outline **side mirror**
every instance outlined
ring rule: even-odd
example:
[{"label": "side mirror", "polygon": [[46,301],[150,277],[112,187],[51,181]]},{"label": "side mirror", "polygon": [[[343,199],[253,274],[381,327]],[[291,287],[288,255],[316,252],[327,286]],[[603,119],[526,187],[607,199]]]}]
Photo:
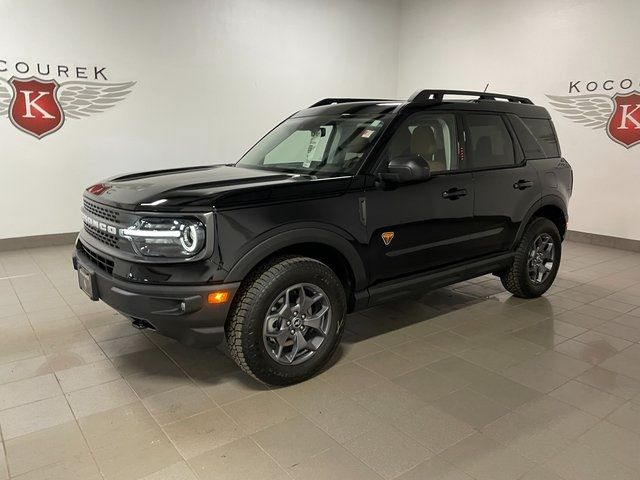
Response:
[{"label": "side mirror", "polygon": [[430,178],[430,169],[427,161],[420,155],[403,155],[392,158],[388,165],[387,172],[380,175],[381,180],[399,184],[422,182]]}]

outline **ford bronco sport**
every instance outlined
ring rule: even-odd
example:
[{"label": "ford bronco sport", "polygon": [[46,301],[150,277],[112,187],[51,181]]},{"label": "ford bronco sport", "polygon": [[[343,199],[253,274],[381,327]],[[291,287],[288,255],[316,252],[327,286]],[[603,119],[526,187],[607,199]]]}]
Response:
[{"label": "ford bronco sport", "polygon": [[82,209],[83,225],[73,258],[81,288],[94,300],[102,300],[132,320],[135,327],[152,329],[190,345],[206,346],[218,341],[223,330],[232,356],[243,370],[266,383],[283,386],[309,378],[325,365],[340,341],[347,313],[489,273],[499,276],[505,288],[515,296],[526,298],[541,296],[551,285],[558,271],[573,179],[571,167],[562,157],[549,112],[525,98],[481,92],[422,90],[406,101],[327,98],[291,116],[268,133],[236,163],[155,171],[118,176],[92,186],[84,192]]}]

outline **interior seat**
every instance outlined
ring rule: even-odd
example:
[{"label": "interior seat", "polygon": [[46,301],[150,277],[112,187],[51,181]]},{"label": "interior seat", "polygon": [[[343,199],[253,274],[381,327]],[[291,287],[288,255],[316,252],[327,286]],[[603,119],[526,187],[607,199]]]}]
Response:
[{"label": "interior seat", "polygon": [[415,128],[412,132],[410,146],[410,153],[416,155],[420,155],[427,161],[432,172],[443,171],[447,169],[444,163],[436,159],[437,147],[435,136],[431,127],[424,125]]}]

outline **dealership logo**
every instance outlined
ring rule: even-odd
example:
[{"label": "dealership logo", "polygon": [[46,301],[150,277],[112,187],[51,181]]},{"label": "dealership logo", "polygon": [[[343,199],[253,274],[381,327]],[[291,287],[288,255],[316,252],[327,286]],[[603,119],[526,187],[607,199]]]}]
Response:
[{"label": "dealership logo", "polygon": [[[25,62],[17,62],[12,66],[14,75],[7,79],[0,77],[0,117],[7,115],[12,124],[18,129],[39,139],[58,131],[64,124],[67,118],[78,119],[93,115],[109,109],[125,98],[131,91],[136,82],[112,83],[106,82],[105,68],[76,67],[70,71],[69,67],[59,65],[54,69],[49,65],[38,64],[32,67]],[[0,59],[0,72],[9,72],[7,62]],[[66,79],[60,83],[54,79],[45,79],[40,76],[55,76]],[[36,72],[39,76],[28,76]]]},{"label": "dealership logo", "polygon": [[[552,106],[567,118],[588,127],[595,129],[604,129],[609,137],[615,142],[628,148],[640,143],[640,92],[634,90],[627,93],[616,93],[612,95],[593,93],[584,94],[584,90],[591,92],[601,89],[609,91],[616,86],[612,80],[607,80],[600,85],[596,82],[589,82],[582,86],[580,82],[569,82],[569,93],[581,93],[577,95],[561,96],[547,95]],[[630,89],[633,85],[631,80],[626,79],[618,83],[621,89]]]}]

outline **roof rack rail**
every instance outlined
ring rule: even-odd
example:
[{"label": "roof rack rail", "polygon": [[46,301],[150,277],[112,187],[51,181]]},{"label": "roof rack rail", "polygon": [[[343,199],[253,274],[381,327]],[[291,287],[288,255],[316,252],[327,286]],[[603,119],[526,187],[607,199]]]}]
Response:
[{"label": "roof rack rail", "polygon": [[491,100],[504,99],[511,103],[533,104],[533,102],[528,98],[494,93],[474,91],[452,90],[430,90],[426,89],[417,91],[407,100],[412,103],[418,103],[430,101],[443,101],[444,94],[445,95],[477,96],[479,100]]},{"label": "roof rack rail", "polygon": [[383,99],[376,99],[354,98],[325,98],[315,103],[308,108],[333,104],[370,101],[387,102],[393,100]]}]

